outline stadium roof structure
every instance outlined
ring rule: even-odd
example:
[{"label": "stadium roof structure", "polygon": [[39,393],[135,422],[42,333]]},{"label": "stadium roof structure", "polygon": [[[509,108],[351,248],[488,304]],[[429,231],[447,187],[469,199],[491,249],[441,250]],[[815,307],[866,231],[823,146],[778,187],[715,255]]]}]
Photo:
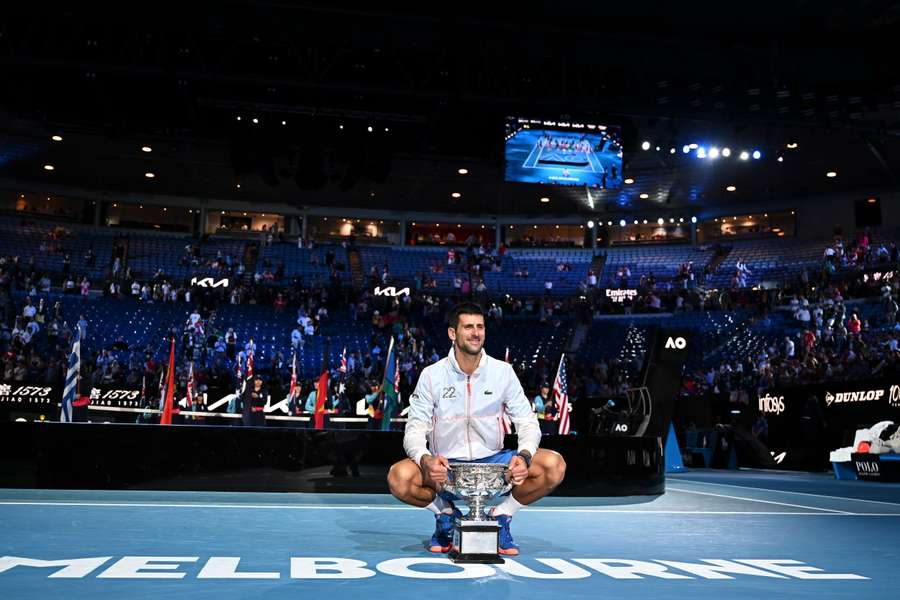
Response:
[{"label": "stadium roof structure", "polygon": [[[844,192],[869,195],[896,189],[900,164],[900,56],[896,46],[900,1],[820,2],[789,0],[734,6],[717,3],[636,2],[618,4],[580,2],[532,6],[429,9],[420,5],[355,3],[230,1],[217,6],[161,3],[126,11],[76,6],[47,10],[13,7],[0,27],[0,64],[6,89],[0,100],[0,178],[125,192],[282,203],[294,206],[366,207],[479,214],[566,215],[649,208],[688,209]],[[503,178],[503,122],[510,115],[603,122],[623,126],[625,176],[635,180],[618,191],[504,183]],[[698,148],[731,149],[730,157],[698,158]],[[760,150],[760,159],[740,160],[743,151]]]}]

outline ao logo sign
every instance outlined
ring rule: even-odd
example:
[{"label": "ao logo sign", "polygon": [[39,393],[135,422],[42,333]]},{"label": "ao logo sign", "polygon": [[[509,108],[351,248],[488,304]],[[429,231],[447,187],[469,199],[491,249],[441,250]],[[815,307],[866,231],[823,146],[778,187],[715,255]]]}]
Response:
[{"label": "ao logo sign", "polygon": [[759,398],[759,411],[765,413],[769,413],[778,415],[785,411],[784,396],[771,396],[768,394]]},{"label": "ao logo sign", "polygon": [[686,342],[685,338],[681,337],[669,337],[665,344],[665,349],[684,349],[686,346]]},{"label": "ao logo sign", "polygon": [[381,288],[380,286],[375,288],[374,293],[375,296],[383,296],[394,297],[406,295],[408,296],[410,293],[410,288],[406,287],[399,290],[392,286]]},{"label": "ao logo sign", "polygon": [[216,281],[211,277],[200,278],[194,277],[191,280],[191,285],[206,288],[229,287],[229,280],[225,278]]}]

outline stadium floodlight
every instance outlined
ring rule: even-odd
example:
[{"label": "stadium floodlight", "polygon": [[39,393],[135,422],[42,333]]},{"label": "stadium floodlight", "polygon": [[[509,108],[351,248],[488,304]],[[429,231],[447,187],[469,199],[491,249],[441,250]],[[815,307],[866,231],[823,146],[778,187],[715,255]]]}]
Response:
[{"label": "stadium floodlight", "polygon": [[254,124],[258,124],[259,122],[258,118],[254,117],[252,120],[252,121]]},{"label": "stadium floodlight", "polygon": [[607,226],[611,227],[613,224],[613,222],[611,221],[607,221]]},{"label": "stadium floodlight", "polygon": [[63,140],[62,136],[58,135],[54,135],[50,137],[52,141],[61,141]]},{"label": "stadium floodlight", "polygon": [[777,163],[778,162],[780,163],[784,161],[784,158],[781,156],[780,155],[777,159]]},{"label": "stadium floodlight", "polygon": [[669,218],[669,222],[670,224],[674,223],[674,218],[669,217],[671,218]]},{"label": "stadium floodlight", "polygon": [[692,216],[691,218],[691,222],[694,224],[696,224],[698,220],[696,216]]},{"label": "stadium floodlight", "polygon": [[762,155],[760,151],[758,150],[754,150],[752,154],[752,158],[755,160],[759,160],[760,159]]},{"label": "stadium floodlight", "polygon": [[626,225],[626,221],[623,219],[622,218],[619,222],[619,224],[621,227],[625,227]]},{"label": "stadium floodlight", "polygon": [[837,176],[837,172],[833,171],[830,171],[826,173],[826,177],[830,178],[834,178]]},{"label": "stadium floodlight", "polygon": [[707,152],[705,148],[701,146],[697,148],[696,156],[701,159],[707,157]]},{"label": "stadium floodlight", "polygon": [[716,159],[719,157],[720,153],[719,149],[716,147],[712,147],[709,151],[707,156],[711,159]]},{"label": "stadium floodlight", "polygon": [[690,145],[685,144],[682,148],[683,153],[685,154],[689,154],[691,149],[690,146]]},{"label": "stadium floodlight", "polygon": [[593,229],[595,226],[595,224],[593,220],[589,220],[587,223],[588,228]]},{"label": "stadium floodlight", "polygon": [[371,125],[367,127],[367,131],[371,133],[373,131],[373,127]]},{"label": "stadium floodlight", "polygon": [[638,225],[639,223],[640,222],[636,219],[634,219],[633,223],[634,225]]},{"label": "stadium floodlight", "polygon": [[662,225],[664,224],[664,219],[661,217],[657,219],[657,224],[661,226]]},{"label": "stadium floodlight", "polygon": [[676,149],[673,147],[671,148],[670,149],[670,154],[674,154],[676,153]]},{"label": "stadium floodlight", "polygon": [[649,141],[643,141],[641,145],[642,150],[646,151],[650,149],[651,145]]},{"label": "stadium floodlight", "polygon": [[749,152],[745,151],[741,151],[740,155],[739,156],[740,160],[744,161],[749,160],[750,156]]},{"label": "stadium floodlight", "polygon": [[722,156],[728,158],[726,157],[730,157],[731,153],[731,152],[730,148],[726,147],[722,149]]}]

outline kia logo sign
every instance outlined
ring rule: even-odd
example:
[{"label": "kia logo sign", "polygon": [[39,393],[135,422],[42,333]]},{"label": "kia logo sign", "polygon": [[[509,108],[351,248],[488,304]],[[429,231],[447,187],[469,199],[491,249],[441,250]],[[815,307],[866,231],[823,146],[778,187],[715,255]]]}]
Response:
[{"label": "kia logo sign", "polygon": [[669,336],[665,344],[665,349],[677,349],[681,350],[686,348],[686,342],[685,338],[681,337],[674,337]]},{"label": "kia logo sign", "polygon": [[406,287],[399,290],[392,286],[385,287],[383,288],[379,286],[375,288],[374,293],[375,296],[379,296],[396,297],[406,295],[410,295],[410,288]]},{"label": "kia logo sign", "polygon": [[217,281],[210,277],[198,278],[194,276],[191,280],[191,285],[200,287],[209,288],[225,287],[226,289],[229,285],[229,281],[226,277]]},{"label": "kia logo sign", "polygon": [[760,412],[780,415],[785,409],[784,396],[771,396],[768,394],[759,398],[759,403],[758,407]]}]

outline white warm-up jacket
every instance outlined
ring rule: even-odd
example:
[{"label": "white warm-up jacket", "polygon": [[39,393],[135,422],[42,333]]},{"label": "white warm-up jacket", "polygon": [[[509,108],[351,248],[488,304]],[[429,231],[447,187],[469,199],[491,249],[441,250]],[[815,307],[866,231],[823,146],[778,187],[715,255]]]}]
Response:
[{"label": "white warm-up jacket", "polygon": [[410,406],[404,440],[404,448],[408,456],[418,464],[424,455],[430,454],[458,460],[474,460],[487,457],[502,450],[504,441],[503,417],[504,411],[516,426],[519,451],[527,450],[533,457],[542,438],[537,418],[511,365],[490,357],[482,350],[478,366],[470,377],[459,368],[452,347],[448,356],[422,370],[414,393],[409,398]]}]

